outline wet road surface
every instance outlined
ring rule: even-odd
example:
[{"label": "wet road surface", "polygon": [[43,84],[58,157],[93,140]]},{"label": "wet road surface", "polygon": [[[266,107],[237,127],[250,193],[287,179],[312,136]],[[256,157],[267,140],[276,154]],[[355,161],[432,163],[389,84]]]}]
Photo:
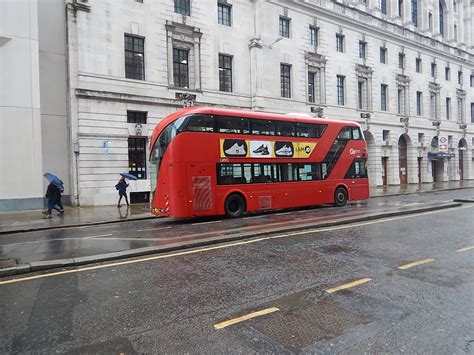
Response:
[{"label": "wet road surface", "polygon": [[154,246],[165,246],[210,238],[219,238],[240,233],[254,233],[279,230],[290,227],[298,227],[305,224],[318,224],[343,219],[367,216],[376,213],[401,211],[450,202],[455,198],[474,195],[474,189],[465,189],[424,194],[374,198],[367,201],[350,204],[343,208],[336,208],[329,206],[321,206],[308,209],[277,211],[269,213],[248,215],[240,219],[225,219],[221,217],[174,220],[167,218],[127,222],[116,224],[79,227],[13,234],[0,235],[0,259],[16,260],[21,263],[96,255]]},{"label": "wet road surface", "polygon": [[[474,353],[474,225],[472,204],[458,208],[316,231],[300,232],[158,256],[99,265],[35,279],[0,280],[1,315],[0,320],[0,352],[5,353],[169,353],[351,353]],[[239,322],[217,329],[216,325],[233,320]],[[244,318],[262,311],[269,312],[249,319]],[[366,281],[357,285],[351,283],[358,280]]]}]

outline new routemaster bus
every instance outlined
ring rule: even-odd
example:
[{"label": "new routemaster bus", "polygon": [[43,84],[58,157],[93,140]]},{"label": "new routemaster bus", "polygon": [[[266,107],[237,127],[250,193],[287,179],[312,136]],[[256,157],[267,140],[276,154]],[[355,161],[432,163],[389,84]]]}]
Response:
[{"label": "new routemaster bus", "polygon": [[183,217],[218,215],[225,214],[230,217],[240,217],[243,213],[248,212],[325,204],[343,206],[349,201],[366,199],[370,196],[366,165],[367,157],[367,148],[360,126],[354,122],[290,115],[201,107],[192,107],[178,111],[163,119],[154,130],[151,141],[151,166],[153,198],[152,213],[160,216]]}]

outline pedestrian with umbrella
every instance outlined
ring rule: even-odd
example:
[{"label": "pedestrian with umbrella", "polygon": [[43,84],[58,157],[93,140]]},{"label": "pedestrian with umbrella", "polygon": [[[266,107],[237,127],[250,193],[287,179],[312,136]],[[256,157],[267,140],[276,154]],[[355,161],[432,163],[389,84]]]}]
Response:
[{"label": "pedestrian with umbrella", "polygon": [[131,174],[127,173],[120,173],[121,177],[119,181],[115,186],[115,187],[118,191],[119,195],[119,198],[117,206],[119,208],[121,207],[120,203],[122,199],[122,197],[125,197],[125,202],[126,200],[127,207],[129,207],[129,203],[127,195],[126,190],[129,185],[126,181],[125,179],[127,178],[131,180],[138,180],[136,179],[138,178]]},{"label": "pedestrian with umbrella", "polygon": [[49,184],[47,188],[46,194],[45,196],[48,202],[48,206],[47,211],[43,212],[46,218],[50,219],[53,208],[59,212],[58,216],[62,216],[64,213],[64,209],[61,200],[61,194],[64,190],[64,184],[61,179],[60,179],[55,175],[51,173],[45,173],[43,176],[48,180]]}]

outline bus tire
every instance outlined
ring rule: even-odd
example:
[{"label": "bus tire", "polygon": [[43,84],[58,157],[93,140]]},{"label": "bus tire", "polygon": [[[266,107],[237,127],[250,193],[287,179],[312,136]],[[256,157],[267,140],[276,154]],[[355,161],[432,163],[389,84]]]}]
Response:
[{"label": "bus tire", "polygon": [[240,194],[234,193],[233,193],[226,198],[224,207],[226,216],[230,218],[237,218],[242,216],[245,211],[246,207],[246,204],[244,199]]},{"label": "bus tire", "polygon": [[348,193],[346,189],[346,188],[340,186],[335,190],[334,197],[334,206],[338,207],[342,207],[346,205],[348,198]]}]

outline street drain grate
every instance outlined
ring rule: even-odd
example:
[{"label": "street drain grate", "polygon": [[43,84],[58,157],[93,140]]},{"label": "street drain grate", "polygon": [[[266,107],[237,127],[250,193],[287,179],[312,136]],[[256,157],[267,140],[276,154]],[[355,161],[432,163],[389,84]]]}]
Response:
[{"label": "street drain grate", "polygon": [[252,327],[256,330],[284,346],[289,349],[300,351],[304,348],[318,341],[331,339],[343,334],[349,328],[358,325],[371,323],[369,319],[351,312],[343,308],[331,300],[325,300],[315,304],[291,310],[277,314],[273,317],[252,322]]},{"label": "street drain grate", "polygon": [[0,259],[0,269],[5,268],[13,267],[17,265],[18,263],[19,262],[15,259]]}]

